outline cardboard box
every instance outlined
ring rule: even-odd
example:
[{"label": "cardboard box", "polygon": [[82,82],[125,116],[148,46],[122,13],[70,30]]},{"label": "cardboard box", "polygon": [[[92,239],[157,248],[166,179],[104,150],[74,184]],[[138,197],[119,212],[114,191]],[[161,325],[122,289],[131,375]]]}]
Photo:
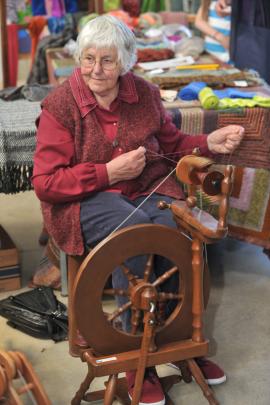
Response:
[{"label": "cardboard box", "polygon": [[10,237],[0,224],[0,292],[15,290],[21,288],[21,276],[19,262],[19,253],[14,243]]},{"label": "cardboard box", "polygon": [[0,293],[9,291],[14,290],[20,289],[21,287],[21,277],[14,277],[12,278],[6,278],[0,279]]}]

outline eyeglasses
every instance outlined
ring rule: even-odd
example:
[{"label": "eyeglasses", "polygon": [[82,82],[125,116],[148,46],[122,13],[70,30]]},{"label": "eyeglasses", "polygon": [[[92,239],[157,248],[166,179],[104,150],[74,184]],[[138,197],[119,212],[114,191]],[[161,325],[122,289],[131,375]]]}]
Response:
[{"label": "eyeglasses", "polygon": [[109,70],[107,71],[113,70],[117,67],[118,63],[118,61],[110,59],[111,58],[106,57],[98,61],[94,58],[90,56],[86,56],[81,59],[81,63],[84,67],[93,69],[97,62],[98,63],[101,65],[101,66],[103,70]]}]

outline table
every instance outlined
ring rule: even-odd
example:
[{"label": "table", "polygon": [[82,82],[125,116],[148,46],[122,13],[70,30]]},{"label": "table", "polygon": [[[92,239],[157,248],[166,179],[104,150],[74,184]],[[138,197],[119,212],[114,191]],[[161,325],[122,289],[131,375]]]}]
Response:
[{"label": "table", "polygon": [[[177,126],[187,133],[193,134],[208,133],[217,128],[229,123],[242,124],[246,129],[246,133],[240,149],[230,157],[230,163],[237,165],[234,190],[231,199],[231,204],[229,212],[229,235],[239,239],[259,245],[270,250],[270,124],[270,109],[258,108],[226,112],[210,111],[204,111],[198,107],[192,108],[171,108],[170,111]],[[30,102],[26,100],[7,102],[0,100],[0,192],[13,193],[32,189],[30,179],[33,167],[32,159],[35,148],[35,121],[40,112],[40,104],[36,102]],[[218,157],[217,162],[224,163],[223,157]]]}]

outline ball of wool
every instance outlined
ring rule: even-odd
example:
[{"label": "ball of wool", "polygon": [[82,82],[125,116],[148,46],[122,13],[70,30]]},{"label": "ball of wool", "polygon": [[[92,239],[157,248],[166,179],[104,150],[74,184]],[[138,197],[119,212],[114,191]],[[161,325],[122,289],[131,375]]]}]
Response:
[{"label": "ball of wool", "polygon": [[160,15],[156,13],[152,12],[147,12],[147,13],[140,14],[138,23],[139,27],[143,30],[146,30],[152,27],[160,27],[162,24],[162,19]]}]

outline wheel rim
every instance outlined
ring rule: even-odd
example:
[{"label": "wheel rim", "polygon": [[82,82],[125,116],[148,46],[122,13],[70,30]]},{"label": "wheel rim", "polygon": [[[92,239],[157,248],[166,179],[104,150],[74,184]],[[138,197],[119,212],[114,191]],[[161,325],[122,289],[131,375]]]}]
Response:
[{"label": "wheel rim", "polygon": [[102,293],[108,277],[116,267],[132,256],[156,254],[168,258],[178,269],[180,274],[179,291],[181,290],[182,298],[181,303],[176,308],[165,325],[156,331],[156,341],[157,345],[191,337],[192,329],[191,323],[192,319],[191,307],[192,297],[191,241],[177,230],[161,225],[146,224],[128,227],[117,232],[94,248],[82,264],[75,281],[74,292],[74,310],[78,328],[91,348],[104,355],[132,350],[139,348],[141,343],[141,336],[123,333],[114,328],[107,320],[103,312],[102,301]]}]

